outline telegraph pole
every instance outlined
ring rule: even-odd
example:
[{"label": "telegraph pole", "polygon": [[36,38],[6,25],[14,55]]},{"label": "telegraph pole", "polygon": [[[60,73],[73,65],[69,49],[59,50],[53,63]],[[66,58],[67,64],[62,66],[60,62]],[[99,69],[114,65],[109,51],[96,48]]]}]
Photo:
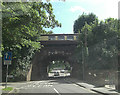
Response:
[{"label": "telegraph pole", "polygon": [[84,71],[84,81],[85,79],[85,69],[87,61],[87,29],[85,29],[85,40],[84,38],[85,43],[84,54],[84,65],[83,63]]},{"label": "telegraph pole", "polygon": [[[87,36],[86,32],[88,31],[85,30],[84,43],[84,45],[82,41],[81,44],[82,42],[82,59],[83,71],[83,81],[85,81],[85,66],[86,60],[85,62],[86,58],[85,60],[87,52]],[[83,46],[84,46],[84,47],[83,48]]]},{"label": "telegraph pole", "polygon": [[85,80],[84,75],[85,77],[85,72],[84,67],[85,69],[84,62],[84,54],[83,49],[84,51],[83,47],[83,43],[81,41],[82,45],[82,59],[83,71],[83,82]]}]

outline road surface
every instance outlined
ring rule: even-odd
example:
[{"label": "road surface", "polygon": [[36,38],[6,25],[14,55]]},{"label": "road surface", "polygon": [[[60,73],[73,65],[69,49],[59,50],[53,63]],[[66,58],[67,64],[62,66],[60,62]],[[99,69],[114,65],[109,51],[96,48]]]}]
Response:
[{"label": "road surface", "polygon": [[75,84],[66,80],[65,78],[55,78],[47,80],[36,81],[32,81],[28,82],[24,83],[26,82],[15,84],[10,85],[16,88],[13,93],[54,93],[56,95],[62,95],[66,93],[73,93],[73,95],[76,93],[88,93],[88,95],[99,95],[97,94],[99,93],[95,94],[96,92],[86,89]]}]

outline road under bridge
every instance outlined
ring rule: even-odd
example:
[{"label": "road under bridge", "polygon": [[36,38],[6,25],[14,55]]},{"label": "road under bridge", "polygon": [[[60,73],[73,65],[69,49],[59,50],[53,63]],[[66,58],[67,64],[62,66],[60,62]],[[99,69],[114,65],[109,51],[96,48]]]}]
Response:
[{"label": "road under bridge", "polygon": [[36,53],[32,61],[31,69],[30,70],[27,77],[27,80],[39,80],[44,79],[48,77],[48,73],[47,68],[50,64],[50,62],[60,60],[64,60],[64,61],[69,63],[72,69],[71,76],[72,77],[78,77],[82,79],[83,73],[82,64],[78,63],[78,61],[76,57],[74,57],[76,50],[77,44],[78,44],[77,40],[78,36],[77,34],[50,34],[48,35],[41,35],[41,43],[44,47],[41,48],[40,52],[36,52]]},{"label": "road under bridge", "polygon": [[[83,62],[79,62],[78,58],[75,55],[77,51],[76,50],[78,44],[77,40],[78,38],[78,34],[48,34],[46,35],[41,35],[41,45],[43,45],[43,46],[40,51],[41,52],[36,52],[36,53],[32,61],[32,63],[29,71],[27,76],[27,80],[38,80],[47,79],[48,77],[48,72],[47,68],[53,60],[54,61],[61,60],[66,62],[64,63],[69,63],[72,68],[71,74],[70,74],[72,78],[76,78],[79,79],[84,80],[98,86],[104,86],[106,83],[106,76],[112,76],[107,74],[109,74],[109,72],[117,72],[117,70],[112,71],[110,70],[105,71],[103,70],[91,71],[87,71],[87,65],[86,67],[81,63]],[[116,83],[116,87],[119,91],[120,87],[119,76],[120,75],[119,72],[117,74],[119,75],[115,76],[117,75],[113,75],[117,78],[114,78],[117,82],[114,81],[115,85]],[[120,64],[119,58],[120,59],[118,56],[118,62],[119,65]],[[118,70],[119,70],[119,66],[120,67],[118,64]],[[110,83],[109,81],[108,85]],[[93,58],[92,60],[94,60]],[[111,80],[110,78],[109,80]]]}]

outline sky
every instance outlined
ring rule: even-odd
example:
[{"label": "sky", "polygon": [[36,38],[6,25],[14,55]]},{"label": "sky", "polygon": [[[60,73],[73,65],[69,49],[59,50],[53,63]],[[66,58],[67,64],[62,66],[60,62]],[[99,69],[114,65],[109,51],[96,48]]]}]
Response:
[{"label": "sky", "polygon": [[65,2],[61,0],[53,0],[49,1],[51,2],[53,9],[53,13],[55,14],[56,20],[58,20],[62,25],[62,27],[61,28],[57,27],[53,29],[49,29],[52,30],[54,34],[72,34],[74,33],[73,30],[74,21],[78,19],[79,16],[83,14],[83,12],[87,14],[91,13],[91,12],[95,14],[98,18],[100,20],[104,20],[110,17],[114,18],[118,18],[118,3],[120,0],[65,0]]}]

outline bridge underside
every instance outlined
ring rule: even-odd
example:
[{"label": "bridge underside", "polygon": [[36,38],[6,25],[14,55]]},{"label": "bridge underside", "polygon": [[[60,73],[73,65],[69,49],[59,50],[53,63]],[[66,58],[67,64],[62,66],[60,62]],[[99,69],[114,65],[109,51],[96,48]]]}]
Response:
[{"label": "bridge underside", "polygon": [[45,46],[41,49],[41,51],[36,53],[33,59],[30,71],[29,72],[27,78],[27,80],[39,80],[48,78],[48,75],[47,68],[49,65],[51,61],[63,60],[69,62],[69,63],[72,68],[71,77],[77,77],[82,79],[82,64],[81,66],[79,62],[78,64],[78,61],[74,56],[76,48],[76,44],[77,46],[76,42],[68,41],[66,45],[66,42],[62,41],[58,42],[60,43],[56,42],[52,42],[52,41],[48,43],[46,42],[41,43]]}]

